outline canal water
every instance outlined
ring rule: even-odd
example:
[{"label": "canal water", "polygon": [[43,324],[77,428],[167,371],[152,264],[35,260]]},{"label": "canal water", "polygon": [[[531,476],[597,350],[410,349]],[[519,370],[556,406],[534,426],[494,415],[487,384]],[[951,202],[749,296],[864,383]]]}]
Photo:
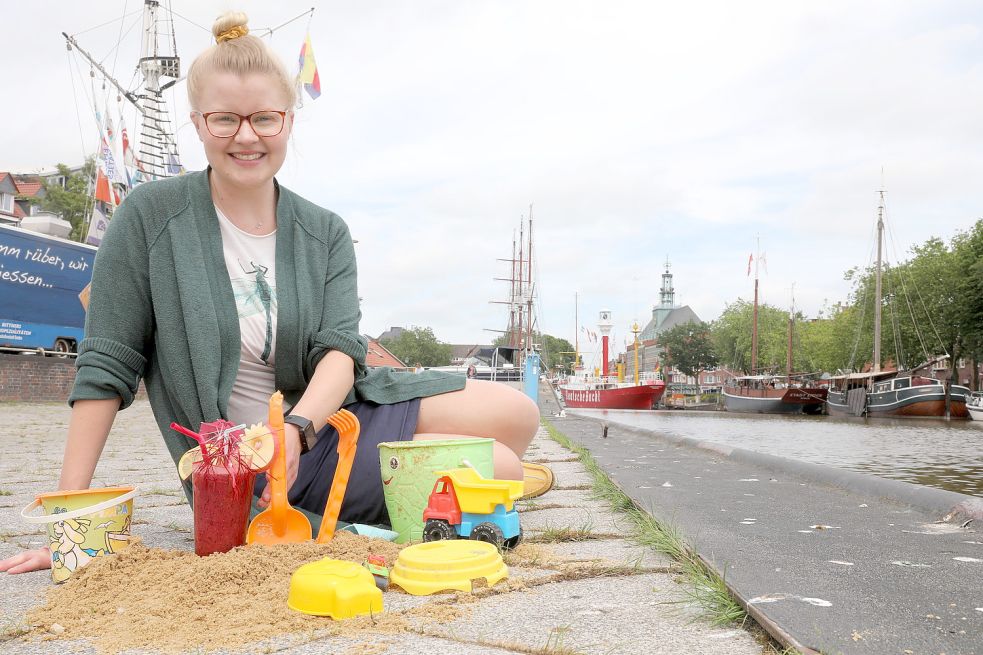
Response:
[{"label": "canal water", "polygon": [[832,466],[976,496],[983,496],[983,425],[969,421],[940,421],[913,419],[880,419],[744,414],[713,411],[678,410],[648,411],[576,409],[567,413],[589,416],[653,431],[709,441],[772,455]]}]

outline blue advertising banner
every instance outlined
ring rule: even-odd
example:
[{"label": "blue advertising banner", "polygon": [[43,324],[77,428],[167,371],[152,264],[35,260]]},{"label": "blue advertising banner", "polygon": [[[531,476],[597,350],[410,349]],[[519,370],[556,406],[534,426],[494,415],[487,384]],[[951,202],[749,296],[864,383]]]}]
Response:
[{"label": "blue advertising banner", "polygon": [[80,342],[84,326],[88,287],[91,280],[96,248],[17,228],[0,225],[0,345],[29,348],[53,348],[55,339],[62,338]]}]

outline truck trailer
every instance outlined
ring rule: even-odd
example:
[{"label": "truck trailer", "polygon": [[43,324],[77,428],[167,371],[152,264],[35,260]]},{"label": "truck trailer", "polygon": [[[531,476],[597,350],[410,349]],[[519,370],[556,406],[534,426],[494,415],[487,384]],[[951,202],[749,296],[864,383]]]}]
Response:
[{"label": "truck trailer", "polygon": [[9,349],[54,351],[58,353],[74,353],[82,339],[92,272],[97,248],[87,245],[11,226],[0,225],[0,348]]}]

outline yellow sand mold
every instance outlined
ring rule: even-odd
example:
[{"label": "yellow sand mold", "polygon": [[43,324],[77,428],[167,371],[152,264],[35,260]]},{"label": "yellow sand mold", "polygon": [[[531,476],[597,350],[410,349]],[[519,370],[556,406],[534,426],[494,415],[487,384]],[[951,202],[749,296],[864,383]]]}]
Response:
[{"label": "yellow sand mold", "polygon": [[337,620],[368,614],[381,613],[383,609],[383,597],[375,582],[373,575],[361,565],[348,561],[326,558],[300,567],[291,575],[288,605],[291,609],[312,615],[327,616]]},{"label": "yellow sand mold", "polygon": [[390,576],[391,582],[413,595],[428,595],[442,591],[455,590],[469,593],[472,589],[472,580],[482,578],[491,586],[508,576],[508,569],[496,547],[490,543],[467,540],[425,542],[401,550]]}]

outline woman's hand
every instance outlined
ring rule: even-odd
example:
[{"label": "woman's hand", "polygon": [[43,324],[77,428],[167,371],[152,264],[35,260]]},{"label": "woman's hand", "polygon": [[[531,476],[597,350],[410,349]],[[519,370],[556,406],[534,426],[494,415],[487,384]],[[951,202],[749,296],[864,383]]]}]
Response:
[{"label": "woman's hand", "polygon": [[[299,469],[299,461],[301,448],[299,428],[293,424],[287,423],[284,427],[284,434],[286,446],[286,486],[288,493],[296,480]],[[261,508],[265,508],[269,506],[271,495],[271,487],[269,483],[269,477],[272,472],[267,472],[268,483],[265,488],[261,497],[257,502],[257,506]]]},{"label": "woman's hand", "polygon": [[27,550],[11,557],[0,561],[0,572],[6,572],[10,574],[24,573],[51,568],[51,555],[48,547],[43,547],[37,549]]}]

